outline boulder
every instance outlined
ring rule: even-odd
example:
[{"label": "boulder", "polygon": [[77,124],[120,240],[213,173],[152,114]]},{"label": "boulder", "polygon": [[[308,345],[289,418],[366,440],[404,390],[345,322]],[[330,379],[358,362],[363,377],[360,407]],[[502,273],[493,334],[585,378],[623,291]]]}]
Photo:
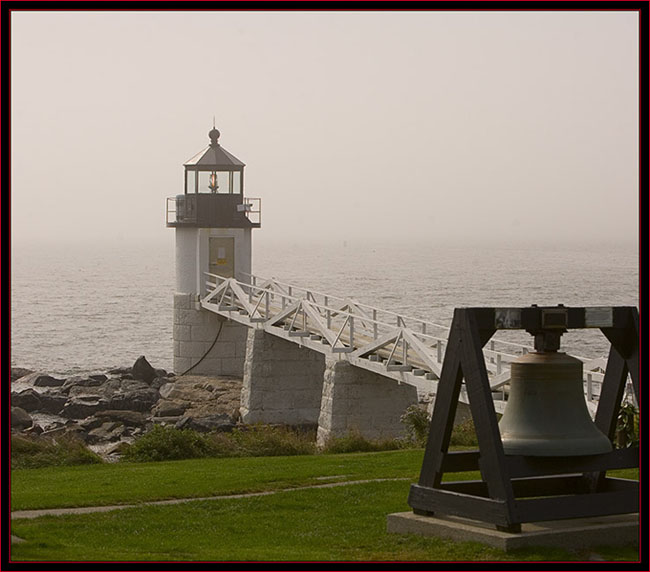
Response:
[{"label": "boulder", "polygon": [[192,429],[199,432],[222,431],[230,431],[236,427],[229,414],[214,414],[195,418],[196,417],[184,416],[178,421],[175,426],[180,429]]},{"label": "boulder", "polygon": [[154,416],[151,420],[154,425],[172,425],[176,426],[179,421],[179,416],[169,417],[158,417]]},{"label": "boulder", "polygon": [[10,381],[13,382],[27,375],[34,373],[33,371],[26,368],[16,367],[11,367],[10,372]]},{"label": "boulder", "polygon": [[151,429],[152,425],[145,427],[137,427],[129,428],[131,432],[131,437],[136,438],[140,436],[145,434],[149,429]]},{"label": "boulder", "polygon": [[[231,423],[236,423],[239,413],[242,385],[242,380],[235,378],[187,375],[175,378],[173,382],[167,383],[161,387],[159,391],[161,398],[160,405],[163,400],[180,403],[185,402],[190,405],[184,412],[182,416],[196,420],[207,418],[208,422],[196,422],[203,427],[210,424],[210,416],[217,414],[229,416]],[[152,410],[152,414],[156,415],[156,411]],[[162,418],[162,414],[156,416]]]},{"label": "boulder", "polygon": [[122,381],[118,379],[112,379],[99,383],[93,380],[91,384],[84,383],[83,385],[72,384],[66,387],[64,385],[64,391],[67,390],[68,396],[72,398],[76,397],[81,398],[85,397],[87,398],[91,397],[100,398],[108,400],[116,393],[120,391]]},{"label": "boulder", "polygon": [[188,402],[162,399],[160,399],[152,409],[152,414],[157,417],[169,417],[182,416],[183,414],[190,404]]},{"label": "boulder", "polygon": [[39,410],[41,406],[41,401],[40,394],[33,389],[26,389],[26,390],[11,393],[11,404],[24,410],[27,412],[31,412]]},{"label": "boulder", "polygon": [[108,374],[118,375],[131,374],[132,370],[132,368],[128,367],[119,367],[108,370]]},{"label": "boulder", "polygon": [[141,380],[135,379],[122,379],[120,381],[119,392],[126,394],[130,394],[139,395],[139,394],[153,396],[158,399],[159,394],[158,390],[151,388],[149,384]]},{"label": "boulder", "polygon": [[164,377],[157,377],[151,382],[150,387],[154,389],[160,390],[160,388],[168,383],[168,378]]},{"label": "boulder", "polygon": [[75,423],[59,427],[49,430],[43,432],[40,436],[44,438],[50,438],[55,439],[61,437],[72,437],[78,439],[83,440],[84,437],[83,430]]},{"label": "boulder", "polygon": [[162,398],[166,398],[170,396],[170,395],[174,389],[175,385],[174,382],[167,382],[159,388],[159,393]]},{"label": "boulder", "polygon": [[83,419],[93,414],[99,410],[108,408],[108,403],[104,400],[87,399],[79,398],[69,399],[62,408],[60,415],[69,419]]},{"label": "boulder", "polygon": [[33,425],[33,421],[31,416],[23,409],[19,407],[15,407],[11,406],[11,425],[12,429],[16,429],[21,430],[29,428]]},{"label": "boulder", "polygon": [[140,356],[136,361],[132,367],[131,372],[134,378],[139,379],[149,384],[157,377],[156,371],[149,363],[144,356]]},{"label": "boulder", "polygon": [[141,427],[149,423],[149,418],[142,413],[136,411],[122,410],[105,410],[96,412],[96,418],[97,418],[103,421],[108,420],[118,422],[130,427]]},{"label": "boulder", "polygon": [[96,387],[101,385],[107,378],[103,380],[93,378],[92,376],[74,376],[67,379],[63,385],[61,390],[69,392],[71,388],[76,387]]},{"label": "boulder", "polygon": [[90,444],[96,444],[102,442],[110,442],[119,441],[125,430],[124,425],[118,422],[105,422],[100,426],[88,432],[85,441]]},{"label": "boulder", "polygon": [[125,449],[128,445],[131,439],[122,439],[122,440],[114,442],[103,447],[102,455],[105,459],[112,460],[118,460],[121,455],[123,454]]},{"label": "boulder", "polygon": [[46,431],[60,427],[68,423],[68,420],[58,416],[47,413],[37,412],[31,414],[34,425],[39,425],[43,431]]},{"label": "boulder", "polygon": [[101,426],[101,425],[106,421],[97,416],[91,416],[83,420],[78,423],[79,428],[86,432],[88,432]]},{"label": "boulder", "polygon": [[49,392],[44,392],[40,394],[40,407],[39,411],[45,412],[57,415],[61,412],[68,399],[65,395]]},{"label": "boulder", "polygon": [[51,429],[42,432],[40,436],[44,438],[54,438],[62,436],[68,432],[69,428],[65,426],[62,426]]},{"label": "boulder", "polygon": [[22,386],[22,384],[40,387],[60,387],[65,381],[65,379],[58,379],[42,372],[35,372],[22,376],[18,380]]},{"label": "boulder", "polygon": [[149,412],[151,408],[159,399],[159,394],[157,390],[141,380],[121,379],[109,379],[98,385],[76,385],[69,387],[68,395],[70,400],[75,401],[81,400],[86,401],[98,400],[105,401],[108,405],[99,409],[126,410]]},{"label": "boulder", "polygon": [[23,434],[37,436],[43,433],[44,429],[40,426],[34,423],[32,426],[22,431]]},{"label": "boulder", "polygon": [[108,409],[124,410],[128,410],[144,412],[149,412],[154,404],[158,401],[159,397],[158,391],[148,386],[145,382],[136,380],[122,380],[119,390],[110,397]]},{"label": "boulder", "polygon": [[108,409],[115,410],[126,410],[144,413],[149,413],[154,402],[156,401],[145,401],[138,399],[133,399],[128,396],[121,395],[115,397],[108,402]]},{"label": "boulder", "polygon": [[65,383],[66,379],[61,379],[55,378],[49,375],[39,375],[34,379],[33,384],[36,387],[60,387]]}]

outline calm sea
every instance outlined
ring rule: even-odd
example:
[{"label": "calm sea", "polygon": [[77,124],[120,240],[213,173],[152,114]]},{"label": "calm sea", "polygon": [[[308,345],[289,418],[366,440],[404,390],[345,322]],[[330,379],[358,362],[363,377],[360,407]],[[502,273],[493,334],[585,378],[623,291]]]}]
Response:
[{"label": "calm sea", "polygon": [[[588,306],[611,305],[639,305],[638,253],[636,245],[588,244],[564,244],[546,245],[413,243],[404,245],[373,242],[308,243],[296,241],[258,241],[254,243],[253,265],[254,273],[371,305],[449,326],[454,306],[526,306],[531,304]],[[64,376],[131,364],[142,354],[156,367],[172,371],[172,301],[174,289],[174,248],[172,240],[159,243],[60,245],[50,243],[13,245],[11,267],[11,364]],[[610,346],[599,331],[571,331],[563,337],[563,350],[586,357],[605,355]],[[525,333],[512,333],[508,339],[531,343]]]}]

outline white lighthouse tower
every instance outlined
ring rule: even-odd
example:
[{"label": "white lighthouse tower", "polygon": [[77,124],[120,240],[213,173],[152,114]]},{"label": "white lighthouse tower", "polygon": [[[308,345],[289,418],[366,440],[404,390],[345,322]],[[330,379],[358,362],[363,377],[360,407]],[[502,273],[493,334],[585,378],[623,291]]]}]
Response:
[{"label": "white lighthouse tower", "polygon": [[251,271],[252,249],[252,228],[260,228],[260,199],[244,198],[244,164],[219,144],[220,132],[214,127],[209,133],[210,144],[184,164],[184,193],[167,199],[166,223],[168,227],[175,228],[175,263],[176,277],[174,301],[174,372],[181,374],[189,370],[194,374],[242,376],[246,350],[247,327],[231,322],[201,307],[200,300],[206,293],[206,282],[211,274],[248,282]]}]

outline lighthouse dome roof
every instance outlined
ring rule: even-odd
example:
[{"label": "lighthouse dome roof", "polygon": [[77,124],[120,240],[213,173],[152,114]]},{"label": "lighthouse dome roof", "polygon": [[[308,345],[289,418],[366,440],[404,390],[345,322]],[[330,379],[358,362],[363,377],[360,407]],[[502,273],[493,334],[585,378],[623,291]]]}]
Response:
[{"label": "lighthouse dome roof", "polygon": [[205,170],[217,169],[222,170],[231,170],[235,171],[242,170],[245,164],[221,146],[218,142],[221,133],[215,127],[209,131],[210,144],[183,164],[190,169]]}]

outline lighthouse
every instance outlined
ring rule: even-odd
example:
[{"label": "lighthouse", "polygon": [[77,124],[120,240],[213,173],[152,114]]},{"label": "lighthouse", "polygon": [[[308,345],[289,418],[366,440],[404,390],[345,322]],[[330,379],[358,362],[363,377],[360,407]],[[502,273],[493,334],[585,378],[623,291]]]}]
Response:
[{"label": "lighthouse", "polygon": [[194,374],[242,376],[246,350],[247,327],[228,320],[202,308],[199,300],[206,294],[206,283],[214,282],[214,275],[249,283],[252,259],[252,230],[261,226],[260,198],[249,198],[244,195],[244,163],[220,145],[220,131],[213,127],[208,133],[209,145],[184,163],[184,193],[166,199],[166,226],[175,229],[175,287],[173,320],[174,370],[178,375],[190,371]]}]

